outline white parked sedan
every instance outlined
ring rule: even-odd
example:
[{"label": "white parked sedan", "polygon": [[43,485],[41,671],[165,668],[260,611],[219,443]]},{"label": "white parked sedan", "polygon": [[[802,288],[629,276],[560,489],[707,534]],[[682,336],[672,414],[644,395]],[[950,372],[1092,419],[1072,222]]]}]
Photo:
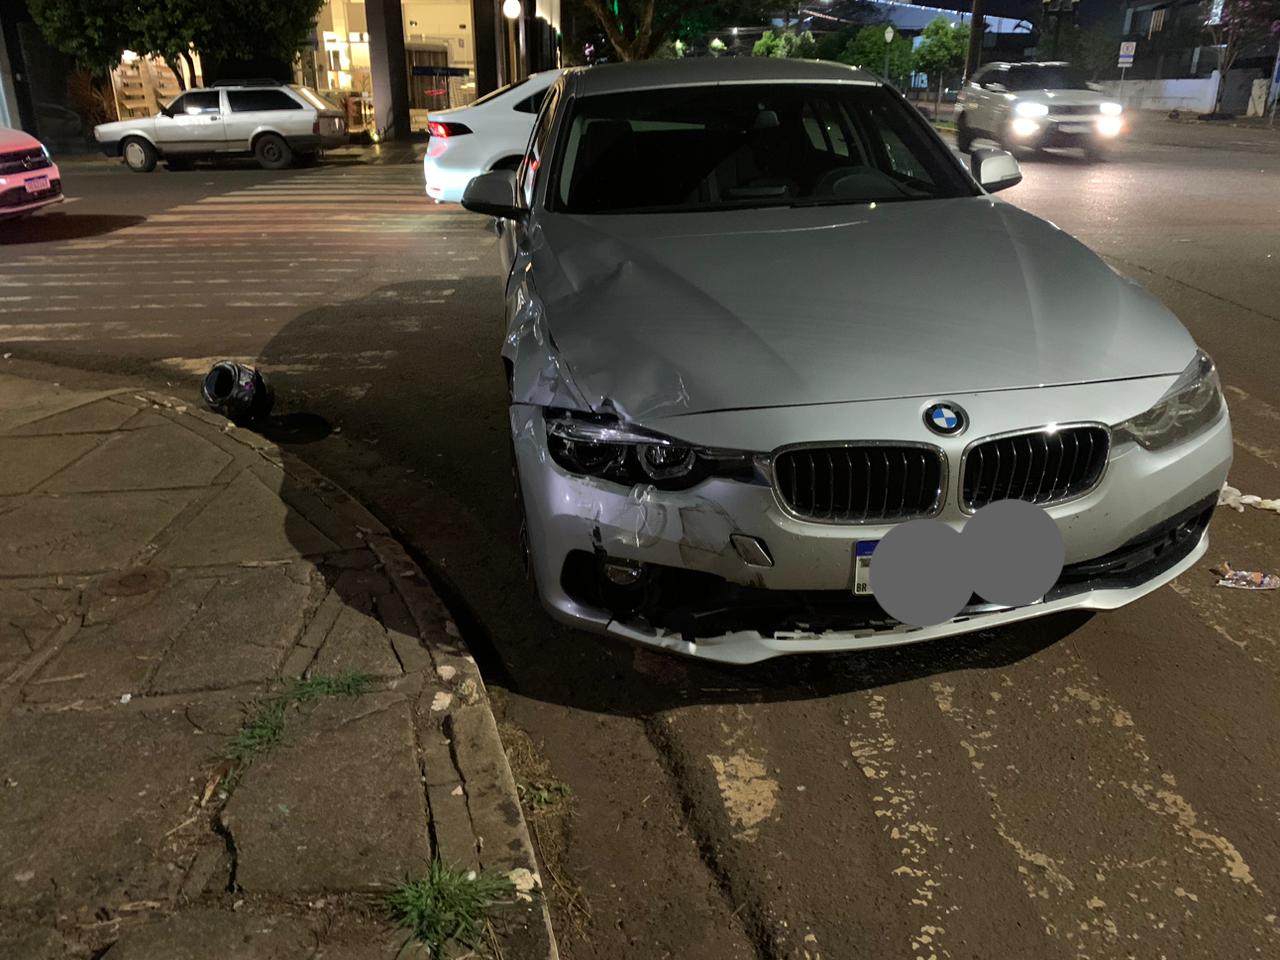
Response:
[{"label": "white parked sedan", "polygon": [[426,195],[437,202],[458,202],[471,179],[487,171],[498,169],[515,169],[524,154],[535,119],[547,90],[560,74],[560,69],[530,75],[527,79],[488,94],[463,107],[431,112],[428,117],[428,146],[423,162]]},{"label": "white parked sedan", "polygon": [[[970,177],[924,120],[897,93],[867,74],[835,64],[746,58],[607,66],[570,71],[550,89],[520,171],[489,173],[470,184],[463,205],[505,219],[507,333],[501,348],[511,386],[510,419],[528,558],[547,610],[567,623],[694,656],[744,663],[781,654],[884,646],[979,630],[1069,609],[1108,610],[1133,601],[1186,571],[1207,548],[1207,527],[1233,455],[1229,419],[1213,365],[1170,311],[1061,230],[989,195],[1019,180],[1016,160],[1000,150],[976,150]],[[874,545],[907,520],[930,517],[958,530],[984,505],[1010,498],[1038,504],[1056,524],[1066,553],[1060,575],[1043,597],[1018,607],[973,600],[959,615],[931,626],[909,627],[884,613],[873,593]]]},{"label": "white parked sedan", "polygon": [[38,140],[22,131],[0,126],[0,220],[17,218],[33,213],[40,208],[63,201],[60,172],[47,150]]}]

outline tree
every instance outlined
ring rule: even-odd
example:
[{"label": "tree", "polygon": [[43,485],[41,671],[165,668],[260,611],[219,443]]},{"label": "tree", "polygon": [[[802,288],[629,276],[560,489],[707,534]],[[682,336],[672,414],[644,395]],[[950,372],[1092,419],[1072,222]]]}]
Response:
[{"label": "tree", "polygon": [[954,25],[944,17],[937,17],[927,24],[922,34],[922,39],[915,51],[915,69],[927,74],[930,82],[937,84],[937,102],[940,108],[945,80],[963,71],[969,40],[969,29],[967,25]]},{"label": "tree", "polygon": [[891,42],[887,45],[884,38],[886,23],[862,28],[848,42],[837,58],[841,62],[879,73],[884,70],[886,49],[888,45],[888,79],[900,81],[913,71],[915,59],[912,41],[901,33],[896,31]]},{"label": "tree", "polygon": [[1060,57],[1083,70],[1091,80],[1098,80],[1104,72],[1114,68],[1117,61],[1118,43],[1114,32],[1099,24],[1083,28],[1073,24],[1069,24],[1064,27],[1060,40]]},{"label": "tree", "polygon": [[49,45],[74,59],[79,67],[99,79],[108,75],[110,68],[119,62],[120,53],[129,48],[130,32],[126,24],[127,8],[125,0],[28,0],[29,10]]},{"label": "tree", "polygon": [[[596,19],[618,56],[626,61],[652,58],[668,39],[676,35],[687,42],[697,40],[707,33],[724,26],[759,23],[766,15],[778,9],[779,4],[760,0],[722,0],[716,3],[707,3],[700,0],[583,0],[584,4]],[[781,5],[790,9],[796,4],[789,2]]]},{"label": "tree", "polygon": [[755,44],[752,49],[752,55],[760,57],[791,58],[810,59],[816,57],[817,45],[812,33],[808,31],[798,33],[793,31],[765,33]]},{"label": "tree", "polygon": [[[193,54],[220,61],[260,57],[292,61],[310,33],[324,0],[29,0],[29,11],[50,45],[73,57],[81,67],[99,78],[106,76],[125,50],[164,57],[171,65],[185,60],[190,78],[195,79]],[[184,77],[175,69],[180,85]]]},{"label": "tree", "polygon": [[1217,48],[1219,79],[1212,114],[1220,112],[1226,77],[1242,50],[1264,41],[1269,35],[1280,34],[1280,0],[1202,0],[1205,28]]}]

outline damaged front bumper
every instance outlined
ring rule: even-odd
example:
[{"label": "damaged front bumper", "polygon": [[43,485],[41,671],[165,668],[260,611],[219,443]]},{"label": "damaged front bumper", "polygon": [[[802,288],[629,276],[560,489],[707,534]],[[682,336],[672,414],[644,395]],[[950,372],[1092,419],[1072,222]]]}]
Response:
[{"label": "damaged front bumper", "polygon": [[[550,615],[570,625],[691,656],[733,663],[750,663],[785,654],[844,651],[902,644],[986,629],[1062,611],[1115,609],[1142,597],[1186,571],[1207,549],[1207,525],[1232,456],[1227,415],[1190,441],[1156,455],[1130,445],[1113,450],[1103,480],[1084,497],[1046,507],[1063,534],[1067,562],[1059,582],[1041,602],[1007,609],[977,599],[956,618],[929,628],[908,627],[887,616],[871,597],[854,595],[856,543],[882,539],[894,524],[840,525],[799,520],[784,511],[769,483],[711,478],[686,491],[663,491],[647,485],[630,486],[567,473],[549,456],[542,408],[518,403],[510,408],[535,584]],[[962,443],[943,444],[953,480],[938,518],[960,530],[967,518],[955,496]]]}]

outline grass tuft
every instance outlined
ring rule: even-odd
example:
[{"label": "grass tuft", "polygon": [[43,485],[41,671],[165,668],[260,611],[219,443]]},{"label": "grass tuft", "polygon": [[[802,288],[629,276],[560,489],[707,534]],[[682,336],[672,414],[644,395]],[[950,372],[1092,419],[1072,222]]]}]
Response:
[{"label": "grass tuft", "polygon": [[369,675],[358,673],[347,673],[334,676],[316,676],[297,680],[285,694],[296,703],[307,703],[322,697],[337,696],[356,697],[368,692],[372,679]]},{"label": "grass tuft", "polygon": [[358,673],[346,673],[333,676],[316,676],[295,681],[283,691],[256,705],[246,721],[224,746],[221,758],[234,764],[229,780],[234,783],[242,771],[254,758],[278,745],[283,740],[287,711],[294,705],[313,702],[323,697],[334,696],[356,697],[366,693],[370,687],[372,677]]},{"label": "grass tuft", "polygon": [[443,960],[446,947],[453,941],[473,950],[479,947],[489,924],[489,912],[493,907],[511,902],[516,888],[505,875],[462,870],[450,867],[437,860],[432,862],[428,876],[417,880],[406,880],[387,896],[386,904],[395,925],[409,933],[402,949],[414,943],[427,950],[431,960]]},{"label": "grass tuft", "polygon": [[555,807],[572,796],[572,791],[567,783],[556,779],[544,780],[540,779],[529,782],[517,782],[517,790],[520,800],[529,811],[535,813],[546,809]]}]

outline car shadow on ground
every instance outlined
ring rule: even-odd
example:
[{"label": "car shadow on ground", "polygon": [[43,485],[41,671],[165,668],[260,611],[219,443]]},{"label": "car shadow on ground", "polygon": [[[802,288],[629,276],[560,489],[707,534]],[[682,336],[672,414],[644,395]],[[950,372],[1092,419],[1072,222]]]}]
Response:
[{"label": "car shadow on ground", "polygon": [[0,245],[10,245],[52,242],[103,236],[143,222],[145,217],[132,215],[85,214],[57,211],[43,211],[24,218],[0,222]]},{"label": "car shadow on ground", "polygon": [[310,309],[280,331],[261,351],[260,367],[272,381],[282,416],[301,412],[334,423],[339,433],[306,445],[280,436],[281,444],[356,495],[409,546],[454,618],[489,682],[530,698],[596,712],[641,716],[678,705],[788,700],[824,697],[953,671],[999,669],[1054,645],[1080,627],[1089,617],[1061,615],[993,631],[900,647],[834,655],[782,657],[749,667],[731,667],[654,652],[561,626],[545,615],[526,580],[516,541],[517,521],[510,470],[506,387],[499,359],[501,294],[494,276],[404,282],[383,287],[357,300]]}]

